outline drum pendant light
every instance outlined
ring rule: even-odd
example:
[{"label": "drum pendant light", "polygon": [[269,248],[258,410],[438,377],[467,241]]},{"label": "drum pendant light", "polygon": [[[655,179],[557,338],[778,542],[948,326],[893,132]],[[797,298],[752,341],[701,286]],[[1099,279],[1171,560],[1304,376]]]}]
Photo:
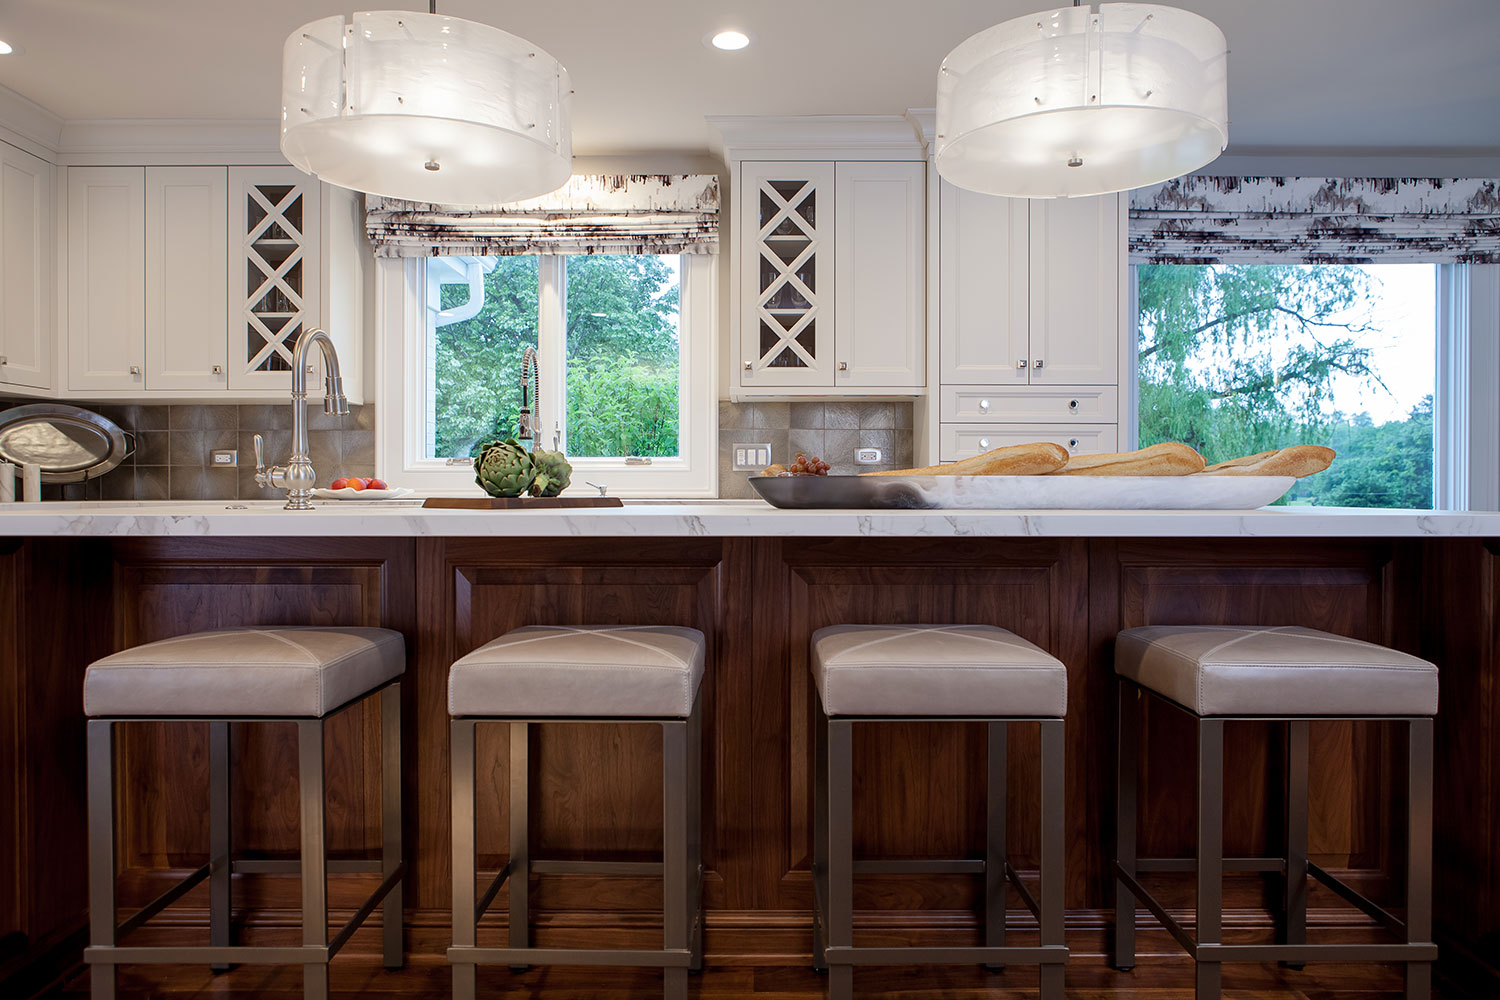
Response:
[{"label": "drum pendant light", "polygon": [[433,12],[356,11],[348,24],[341,14],[312,21],[290,34],[283,50],[281,144],[283,155],[294,165],[328,183],[368,193],[423,202],[463,205],[499,204],[545,194],[565,185],[571,174],[571,82],[567,70],[552,56],[524,39],[488,25],[437,14]]},{"label": "drum pendant light", "polygon": [[939,73],[936,112],[935,166],[941,176],[959,187],[989,194],[1033,198],[1097,195],[1154,184],[1187,173],[1215,159],[1227,145],[1227,42],[1217,25],[1195,13],[1156,4],[1106,3],[1057,9],[1006,21],[970,37],[946,56]]}]

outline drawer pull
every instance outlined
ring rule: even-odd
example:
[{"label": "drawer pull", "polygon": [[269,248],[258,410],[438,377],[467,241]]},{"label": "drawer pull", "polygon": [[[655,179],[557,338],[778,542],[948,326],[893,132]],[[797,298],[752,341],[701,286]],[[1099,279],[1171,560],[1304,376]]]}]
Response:
[{"label": "drawer pull", "polygon": [[1075,411],[1079,408],[1079,404],[1078,400],[1074,399],[1069,401],[1068,405],[1070,410]]},{"label": "drawer pull", "polygon": [[1075,438],[1069,440],[1069,447],[1076,450],[1079,445],[1079,440]]},{"label": "drawer pull", "polygon": [[989,439],[985,438],[981,438],[979,442],[979,446],[984,449],[988,449],[990,444]]},{"label": "drawer pull", "polygon": [[979,401],[978,406],[980,410],[988,410],[990,406],[989,400],[985,399]]}]

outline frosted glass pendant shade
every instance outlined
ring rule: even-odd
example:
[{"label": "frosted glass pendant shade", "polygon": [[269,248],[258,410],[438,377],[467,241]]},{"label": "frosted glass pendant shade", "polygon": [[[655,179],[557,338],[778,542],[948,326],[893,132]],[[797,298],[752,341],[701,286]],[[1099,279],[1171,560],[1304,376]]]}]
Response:
[{"label": "frosted glass pendant shade", "polygon": [[1224,35],[1211,21],[1191,12],[1155,4],[1102,3],[1096,13],[1087,6],[1063,8],[1009,20],[970,37],[951,52],[940,68],[936,109],[935,165],[940,175],[958,187],[990,194],[1034,198],[1094,195],[1146,186],[1181,175],[1214,160],[1227,145],[1227,45]]},{"label": "frosted glass pendant shade", "polygon": [[546,194],[565,184],[571,173],[571,82],[565,67],[544,51],[521,38],[491,26],[442,15],[396,11],[355,12],[350,24],[339,14],[308,23],[289,35],[283,50],[281,150],[292,164],[326,182],[360,191],[416,201],[463,205],[498,204]]}]

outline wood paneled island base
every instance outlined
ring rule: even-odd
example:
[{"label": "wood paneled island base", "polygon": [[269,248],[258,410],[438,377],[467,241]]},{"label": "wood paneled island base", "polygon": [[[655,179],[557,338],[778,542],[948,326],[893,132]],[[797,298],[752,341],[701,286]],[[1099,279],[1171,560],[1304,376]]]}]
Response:
[{"label": "wood paneled island base", "polygon": [[[403,631],[411,654],[404,709],[406,823],[411,869],[406,898],[414,991],[429,991],[447,939],[449,885],[447,668],[454,659],[510,629],[527,624],[670,624],[700,628],[708,638],[703,773],[708,965],[754,969],[750,988],[798,996],[813,989],[799,971],[780,991],[773,966],[806,965],[810,955],[811,724],[815,698],[806,667],[811,632],[836,623],[973,623],[1008,627],[1068,665],[1066,901],[1079,985],[1109,992],[1131,981],[1103,970],[1113,834],[1113,638],[1120,628],[1153,624],[1301,624],[1391,646],[1439,663],[1435,912],[1445,997],[1500,995],[1500,614],[1500,546],[1478,539],[718,538],[34,538],[0,542],[0,803],[0,867],[0,993],[17,996],[75,960],[85,918],[81,679],[87,662],[110,651],[186,632],[242,624],[378,625]],[[856,856],[983,856],[985,736],[978,725],[889,724],[856,733]],[[645,861],[661,848],[660,735],[645,727],[539,726],[532,747],[532,853]],[[207,737],[201,726],[123,726],[119,845],[122,907],[141,904],[207,855]],[[1400,899],[1401,803],[1390,799],[1402,744],[1393,726],[1314,725],[1310,856],[1385,903]],[[660,889],[651,881],[556,875],[534,882],[537,944],[633,945],[659,935]],[[979,880],[964,876],[867,876],[855,889],[859,943],[975,943]],[[289,727],[236,725],[234,733],[236,849],[250,855],[290,855],[297,846],[296,761]],[[1227,734],[1226,854],[1276,854],[1282,815],[1282,739],[1268,727],[1245,724]],[[330,725],[328,839],[337,856],[379,849],[378,717],[359,708]],[[1188,856],[1191,845],[1191,729],[1167,712],[1151,721],[1143,787],[1142,853]],[[1022,869],[1036,866],[1037,736],[1011,727],[1010,848]],[[236,883],[236,920],[249,938],[295,933],[298,890],[293,878],[256,876]],[[505,742],[480,732],[478,818],[481,865],[507,851]],[[1258,875],[1227,878],[1225,930],[1253,941],[1271,935],[1276,884]],[[1364,916],[1315,887],[1309,896],[1313,937],[1378,940]],[[206,941],[206,901],[192,894],[142,932],[167,941]],[[1394,988],[1399,972],[1309,972],[1307,994]],[[1161,988],[1155,962],[1188,968],[1144,912],[1139,984]],[[1003,975],[936,972],[932,984],[973,991],[1034,986],[1034,969]],[[340,922],[368,889],[359,878],[332,880],[330,916]],[[1300,989],[1292,971],[1247,971],[1245,989]],[[1191,913],[1191,883],[1162,876],[1159,895],[1171,910]],[[1011,918],[1018,944],[1035,928],[1015,898]],[[505,906],[498,900],[480,934],[502,935]],[[735,995],[727,980],[704,977],[704,995]],[[541,996],[558,973],[530,973],[530,992]],[[582,980],[555,980],[571,996]]]}]

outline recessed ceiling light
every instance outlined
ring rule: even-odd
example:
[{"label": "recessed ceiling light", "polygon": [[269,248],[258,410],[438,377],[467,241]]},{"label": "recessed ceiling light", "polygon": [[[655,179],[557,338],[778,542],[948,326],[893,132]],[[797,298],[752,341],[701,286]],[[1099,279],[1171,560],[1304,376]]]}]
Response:
[{"label": "recessed ceiling light", "polygon": [[746,32],[735,29],[725,29],[712,34],[707,40],[710,45],[721,50],[733,51],[742,49],[750,45],[751,39]]},{"label": "recessed ceiling light", "polygon": [[7,55],[13,53],[14,47],[7,42],[0,40],[0,55]]}]

